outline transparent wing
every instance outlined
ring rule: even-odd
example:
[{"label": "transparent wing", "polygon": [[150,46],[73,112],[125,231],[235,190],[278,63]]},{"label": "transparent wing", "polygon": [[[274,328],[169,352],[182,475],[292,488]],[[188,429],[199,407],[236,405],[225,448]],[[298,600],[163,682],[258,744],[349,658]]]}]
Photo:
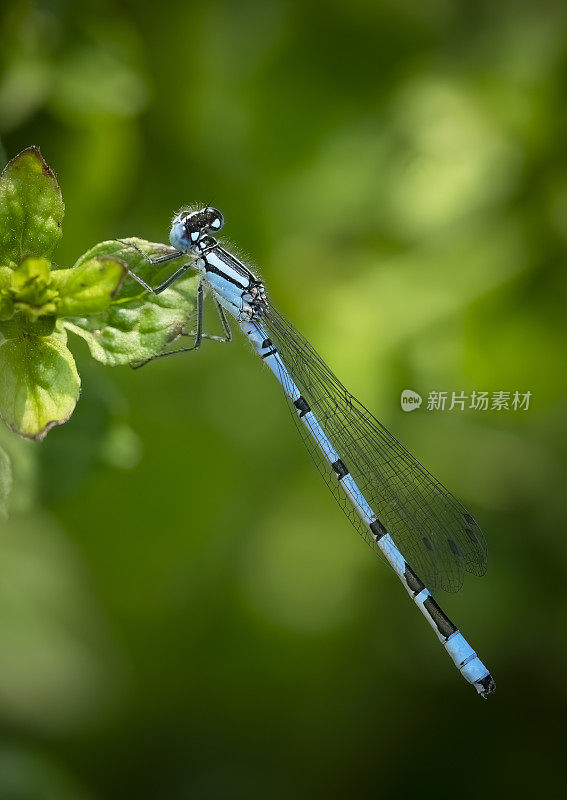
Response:
[{"label": "transparent wing", "polygon": [[[483,533],[473,518],[466,510],[340,382],[308,342],[276,308],[269,306],[262,318],[262,322],[292,379],[300,390],[331,443],[353,477],[378,518],[388,531],[403,556],[429,588],[456,592],[462,585],[465,571],[480,576],[486,572],[486,547]],[[297,420],[300,432],[319,470],[344,511],[365,540],[380,552],[366,527],[342,490],[335,474],[303,424]]]}]

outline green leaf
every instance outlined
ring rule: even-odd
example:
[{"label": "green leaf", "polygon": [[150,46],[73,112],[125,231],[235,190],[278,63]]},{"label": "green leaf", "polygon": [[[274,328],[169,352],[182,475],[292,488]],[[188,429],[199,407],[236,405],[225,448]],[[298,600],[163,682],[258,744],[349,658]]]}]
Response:
[{"label": "green leaf", "polygon": [[[64,320],[65,327],[85,339],[93,357],[105,364],[114,365],[145,361],[163,351],[167,344],[188,332],[191,320],[195,313],[197,289],[201,275],[189,272],[158,296],[148,293],[130,277],[126,279],[117,297],[105,312],[91,316]],[[150,264],[143,254],[135,250],[134,245],[150,257],[172,252],[172,248],[138,239],[132,238],[122,242],[114,241],[101,243],[90,250],[79,260],[78,264],[103,255],[125,261],[132,270],[152,286],[157,285],[189,259],[185,255],[160,267]]]},{"label": "green leaf", "polygon": [[46,287],[49,282],[50,276],[50,262],[44,258],[38,258],[28,257],[22,262],[13,273],[12,285],[18,293],[22,293],[31,289],[34,293],[40,291]]},{"label": "green leaf", "polygon": [[14,301],[14,309],[24,312],[32,321],[42,316],[54,315],[56,311],[56,291],[50,286],[50,262],[43,258],[28,257],[12,273],[11,293]]},{"label": "green leaf", "polygon": [[8,320],[14,313],[13,300],[11,293],[9,290],[12,284],[13,271],[8,267],[0,267],[0,321]]},{"label": "green leaf", "polygon": [[54,270],[51,275],[53,287],[59,291],[59,299],[57,307],[57,316],[86,316],[106,310],[119,290],[127,271],[123,263],[105,256],[97,258],[92,258],[70,269]]},{"label": "green leaf", "polygon": [[73,358],[66,345],[66,333],[54,333],[46,338],[22,333],[19,337],[4,341],[0,346],[0,373],[2,377],[0,384],[0,417],[18,434],[38,440],[42,439],[52,427],[66,422],[73,411],[79,396],[80,381]]},{"label": "green leaf", "polygon": [[37,147],[28,147],[7,164],[0,177],[0,261],[5,265],[15,266],[28,256],[51,256],[62,235],[61,229],[64,213],[64,205],[60,189],[54,173],[43,159]]},{"label": "green leaf", "polygon": [[6,517],[8,513],[8,502],[12,486],[12,472],[10,458],[4,449],[0,445],[0,516]]},{"label": "green leaf", "polygon": [[18,338],[24,335],[36,337],[44,337],[48,336],[54,332],[57,320],[55,316],[40,316],[36,318],[30,319],[28,315],[20,312],[15,314],[8,319],[0,322],[0,341],[3,339],[9,340]]},{"label": "green leaf", "polygon": [[14,306],[12,298],[6,294],[5,294],[0,291],[0,322],[9,319],[13,316],[14,312]]},{"label": "green leaf", "polygon": [[7,290],[12,284],[13,275],[13,271],[8,267],[0,266],[0,291]]}]

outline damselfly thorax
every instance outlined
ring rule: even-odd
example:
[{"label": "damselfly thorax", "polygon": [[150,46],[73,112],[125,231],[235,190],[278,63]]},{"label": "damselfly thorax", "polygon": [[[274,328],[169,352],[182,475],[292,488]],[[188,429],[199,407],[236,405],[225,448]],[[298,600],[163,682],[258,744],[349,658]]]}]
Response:
[{"label": "damselfly thorax", "polygon": [[240,322],[245,321],[251,321],[262,316],[267,307],[267,300],[263,284],[244,264],[226,250],[214,239],[205,234],[191,248],[191,252],[199,256],[194,266],[202,271],[204,280],[213,292],[219,303],[233,316]]}]

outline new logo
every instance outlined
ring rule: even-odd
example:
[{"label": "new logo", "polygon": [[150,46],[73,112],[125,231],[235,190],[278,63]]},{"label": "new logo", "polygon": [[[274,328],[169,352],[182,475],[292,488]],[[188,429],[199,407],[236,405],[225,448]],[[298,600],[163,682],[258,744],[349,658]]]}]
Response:
[{"label": "new logo", "polygon": [[417,409],[421,406],[422,402],[422,397],[417,393],[410,389],[404,389],[401,394],[401,404],[402,410],[409,412]]}]

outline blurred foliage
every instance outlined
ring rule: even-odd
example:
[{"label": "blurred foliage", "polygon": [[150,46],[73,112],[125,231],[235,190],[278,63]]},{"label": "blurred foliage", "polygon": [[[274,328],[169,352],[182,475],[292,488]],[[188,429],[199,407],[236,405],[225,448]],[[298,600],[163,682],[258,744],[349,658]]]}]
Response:
[{"label": "blurred foliage", "polygon": [[[567,157],[564,144],[567,49],[567,8],[562,2],[409,0],[186,2],[88,2],[7,0],[1,11],[0,135],[10,156],[34,142],[57,171],[68,208],[56,262],[66,265],[99,241],[130,236],[164,242],[172,212],[189,201],[215,204],[225,212],[227,234],[260,266],[270,293],[353,391],[470,507],[487,532],[491,555],[489,575],[442,602],[494,672],[498,693],[484,704],[461,679],[396,581],[349,530],[293,434],[278,388],[236,335],[230,348],[206,342],[199,355],[167,358],[138,371],[96,364],[79,341],[82,398],[71,420],[40,445],[3,442],[15,472],[10,523],[1,523],[0,798],[252,798],[375,797],[528,795],[561,790],[567,656],[565,621],[567,381],[563,367],[566,338]],[[530,390],[529,411],[401,412],[399,398],[405,387],[417,391]]]}]

